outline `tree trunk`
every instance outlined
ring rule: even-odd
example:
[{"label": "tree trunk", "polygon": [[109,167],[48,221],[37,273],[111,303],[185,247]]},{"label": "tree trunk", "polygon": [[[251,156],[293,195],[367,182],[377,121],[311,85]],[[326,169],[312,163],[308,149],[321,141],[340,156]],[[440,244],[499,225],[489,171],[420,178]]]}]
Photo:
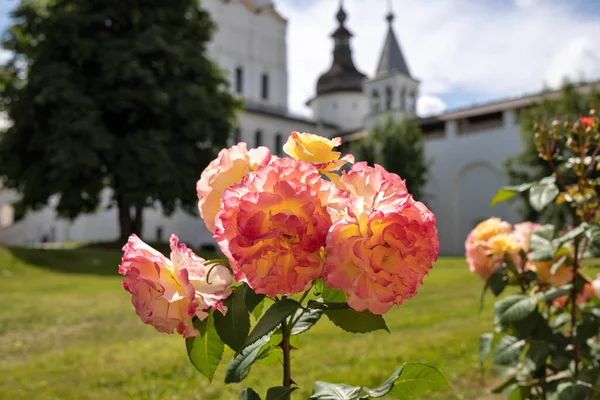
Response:
[{"label": "tree trunk", "polygon": [[141,237],[141,234],[143,226],[143,207],[137,206],[136,205],[134,212],[133,224],[132,228],[133,232],[131,233],[134,233],[140,237]]},{"label": "tree trunk", "polygon": [[132,232],[132,220],[129,205],[122,195],[117,195],[117,200],[118,214],[120,233],[120,242],[126,242],[128,238]]}]

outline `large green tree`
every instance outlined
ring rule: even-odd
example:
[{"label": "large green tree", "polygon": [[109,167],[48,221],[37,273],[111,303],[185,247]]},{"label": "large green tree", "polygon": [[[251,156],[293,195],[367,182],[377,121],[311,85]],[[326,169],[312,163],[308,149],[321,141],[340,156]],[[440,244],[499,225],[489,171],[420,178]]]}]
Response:
[{"label": "large green tree", "polygon": [[80,214],[96,211],[101,203],[100,192],[109,187],[113,194],[111,205],[117,207],[121,237],[142,231],[142,209],[158,203],[168,216],[179,206],[192,212],[196,203],[195,183],[201,171],[226,142],[232,128],[237,101],[229,94],[227,83],[218,67],[206,57],[206,48],[215,27],[208,13],[199,8],[197,0],[23,0],[12,14],[12,24],[3,35],[3,47],[15,55],[0,71],[0,111],[5,111],[14,123],[5,133],[0,143],[0,171],[6,186],[18,189],[22,195],[22,206],[35,209],[46,205],[51,196],[58,195],[57,211],[61,216],[73,218]]},{"label": "large green tree", "polygon": [[369,132],[368,136],[352,143],[351,149],[358,161],[365,161],[372,165],[376,163],[381,165],[389,171],[397,174],[405,180],[408,189],[416,199],[421,199],[423,188],[427,181],[428,173],[428,162],[425,157],[423,136],[420,128],[414,119],[403,117],[397,120],[390,118],[375,125]]},{"label": "large green tree", "polygon": [[[505,163],[507,173],[512,184],[517,184],[536,181],[553,173],[552,169],[548,163],[540,158],[534,142],[535,127],[536,123],[550,122],[555,119],[561,120],[567,117],[572,121],[589,114],[590,109],[597,109],[600,105],[600,93],[594,89],[594,84],[574,84],[566,80],[557,94],[545,89],[543,96],[543,101],[521,111],[519,119],[521,135],[523,142],[523,152],[508,158]],[[523,201],[521,211],[523,219],[531,221],[551,222],[566,219],[569,212],[568,206],[550,206],[541,214],[535,211],[530,205],[528,201]],[[590,89],[581,90],[583,86]]]}]

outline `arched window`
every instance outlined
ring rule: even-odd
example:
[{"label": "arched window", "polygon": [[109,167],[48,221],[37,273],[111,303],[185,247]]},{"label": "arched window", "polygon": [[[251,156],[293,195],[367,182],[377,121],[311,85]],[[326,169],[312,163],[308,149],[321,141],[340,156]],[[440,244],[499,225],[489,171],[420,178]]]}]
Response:
[{"label": "arched window", "polygon": [[386,110],[388,110],[388,111],[392,109],[393,95],[391,87],[387,86],[386,89],[385,96],[386,94],[385,102],[386,100]]},{"label": "arched window", "polygon": [[401,111],[406,111],[406,92],[404,88],[400,90],[400,102],[399,107]]},{"label": "arched window", "polygon": [[380,112],[380,98],[379,93],[375,88],[372,93],[372,97],[371,101],[372,107],[371,105],[372,113],[376,114]]},{"label": "arched window", "polygon": [[416,104],[416,93],[413,91],[408,94],[407,99],[406,111],[409,113],[413,113],[415,112]]}]

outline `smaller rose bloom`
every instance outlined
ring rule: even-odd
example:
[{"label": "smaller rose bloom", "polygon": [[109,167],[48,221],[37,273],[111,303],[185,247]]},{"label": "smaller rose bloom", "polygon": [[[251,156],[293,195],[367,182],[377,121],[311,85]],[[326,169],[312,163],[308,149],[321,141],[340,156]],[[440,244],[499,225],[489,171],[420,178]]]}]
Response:
[{"label": "smaller rose bloom", "polygon": [[[594,297],[598,297],[595,292],[593,285],[589,283],[584,284],[582,292],[577,294],[576,299],[576,304],[579,305],[583,304],[587,302]],[[569,296],[565,295],[554,300],[553,303],[554,306],[560,309],[563,309],[569,301]]]},{"label": "smaller rose bloom", "polygon": [[557,256],[554,260],[534,261],[527,261],[527,268],[537,273],[539,285],[548,285],[554,287],[561,287],[571,282],[573,278],[573,269],[564,262],[557,269],[553,275],[551,272],[552,266],[561,258]]},{"label": "smaller rose bloom", "polygon": [[514,235],[517,240],[520,244],[522,249],[526,252],[528,252],[530,248],[530,242],[531,234],[542,228],[542,225],[538,223],[534,223],[526,221],[522,223],[516,224],[514,227]]},{"label": "smaller rose bloom", "polygon": [[[502,263],[504,256],[504,251],[509,250],[514,253],[517,241],[511,236],[512,228],[511,224],[496,217],[491,217],[477,225],[469,234],[465,242],[466,258],[470,271],[478,275],[482,280],[487,280]],[[512,257],[515,261],[517,257]]]},{"label": "smaller rose bloom", "polygon": [[232,283],[232,277],[226,267],[219,265],[204,265],[205,261],[196,255],[183,244],[179,244],[177,236],[172,235],[170,240],[171,250],[171,259],[167,258],[144,242],[135,235],[131,235],[127,243],[123,248],[124,253],[118,273],[125,275],[122,285],[132,296],[132,302],[140,319],[145,323],[154,326],[159,332],[168,333],[175,331],[187,338],[195,336],[199,333],[194,327],[192,322],[194,315],[202,320],[208,316],[207,309],[212,308],[225,314],[227,310],[221,302],[232,293],[226,288]]},{"label": "smaller rose bloom", "polygon": [[313,163],[320,173],[325,175],[337,184],[340,176],[334,173],[347,163],[354,163],[354,157],[350,154],[340,158],[341,154],[340,152],[333,151],[333,148],[341,145],[343,141],[339,137],[328,139],[315,134],[305,133],[300,133],[293,131],[283,147],[284,152],[295,159]]},{"label": "smaller rose bloom", "polygon": [[240,182],[247,173],[257,170],[260,166],[267,165],[273,158],[268,148],[262,146],[255,149],[247,150],[247,144],[242,142],[235,145],[230,148],[221,150],[218,155],[217,159],[213,160],[202,173],[196,187],[199,200],[198,203],[199,212],[205,223],[207,228],[211,232],[215,231],[214,219],[220,208],[220,204],[223,193],[229,187]]}]

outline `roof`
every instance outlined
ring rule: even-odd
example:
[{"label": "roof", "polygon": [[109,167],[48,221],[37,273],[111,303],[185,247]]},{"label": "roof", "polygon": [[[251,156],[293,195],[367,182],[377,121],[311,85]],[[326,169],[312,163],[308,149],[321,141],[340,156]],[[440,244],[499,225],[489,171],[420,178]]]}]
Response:
[{"label": "roof", "polygon": [[250,113],[254,113],[281,119],[286,119],[291,121],[304,123],[314,125],[321,125],[327,128],[335,129],[339,129],[338,126],[330,123],[322,122],[318,122],[313,119],[291,113],[285,110],[277,109],[271,107],[267,107],[255,104],[250,103],[246,103],[245,107],[245,111]]},{"label": "roof", "polygon": [[376,73],[376,76],[387,74],[391,72],[396,72],[404,74],[410,77],[410,73],[408,67],[393,29],[392,23],[394,16],[390,13],[387,18],[389,25],[387,34],[380,58]]},{"label": "roof", "polygon": [[[501,111],[526,107],[537,104],[546,99],[551,100],[556,100],[560,98],[561,94],[561,89],[541,91],[533,94],[528,94],[517,97],[507,98],[481,104],[477,104],[446,111],[444,113],[425,118],[420,118],[421,123],[426,123],[430,121],[449,120],[464,118]],[[587,94],[593,89],[600,91],[600,80],[595,82],[583,83],[577,85],[577,91],[583,94]]]}]

